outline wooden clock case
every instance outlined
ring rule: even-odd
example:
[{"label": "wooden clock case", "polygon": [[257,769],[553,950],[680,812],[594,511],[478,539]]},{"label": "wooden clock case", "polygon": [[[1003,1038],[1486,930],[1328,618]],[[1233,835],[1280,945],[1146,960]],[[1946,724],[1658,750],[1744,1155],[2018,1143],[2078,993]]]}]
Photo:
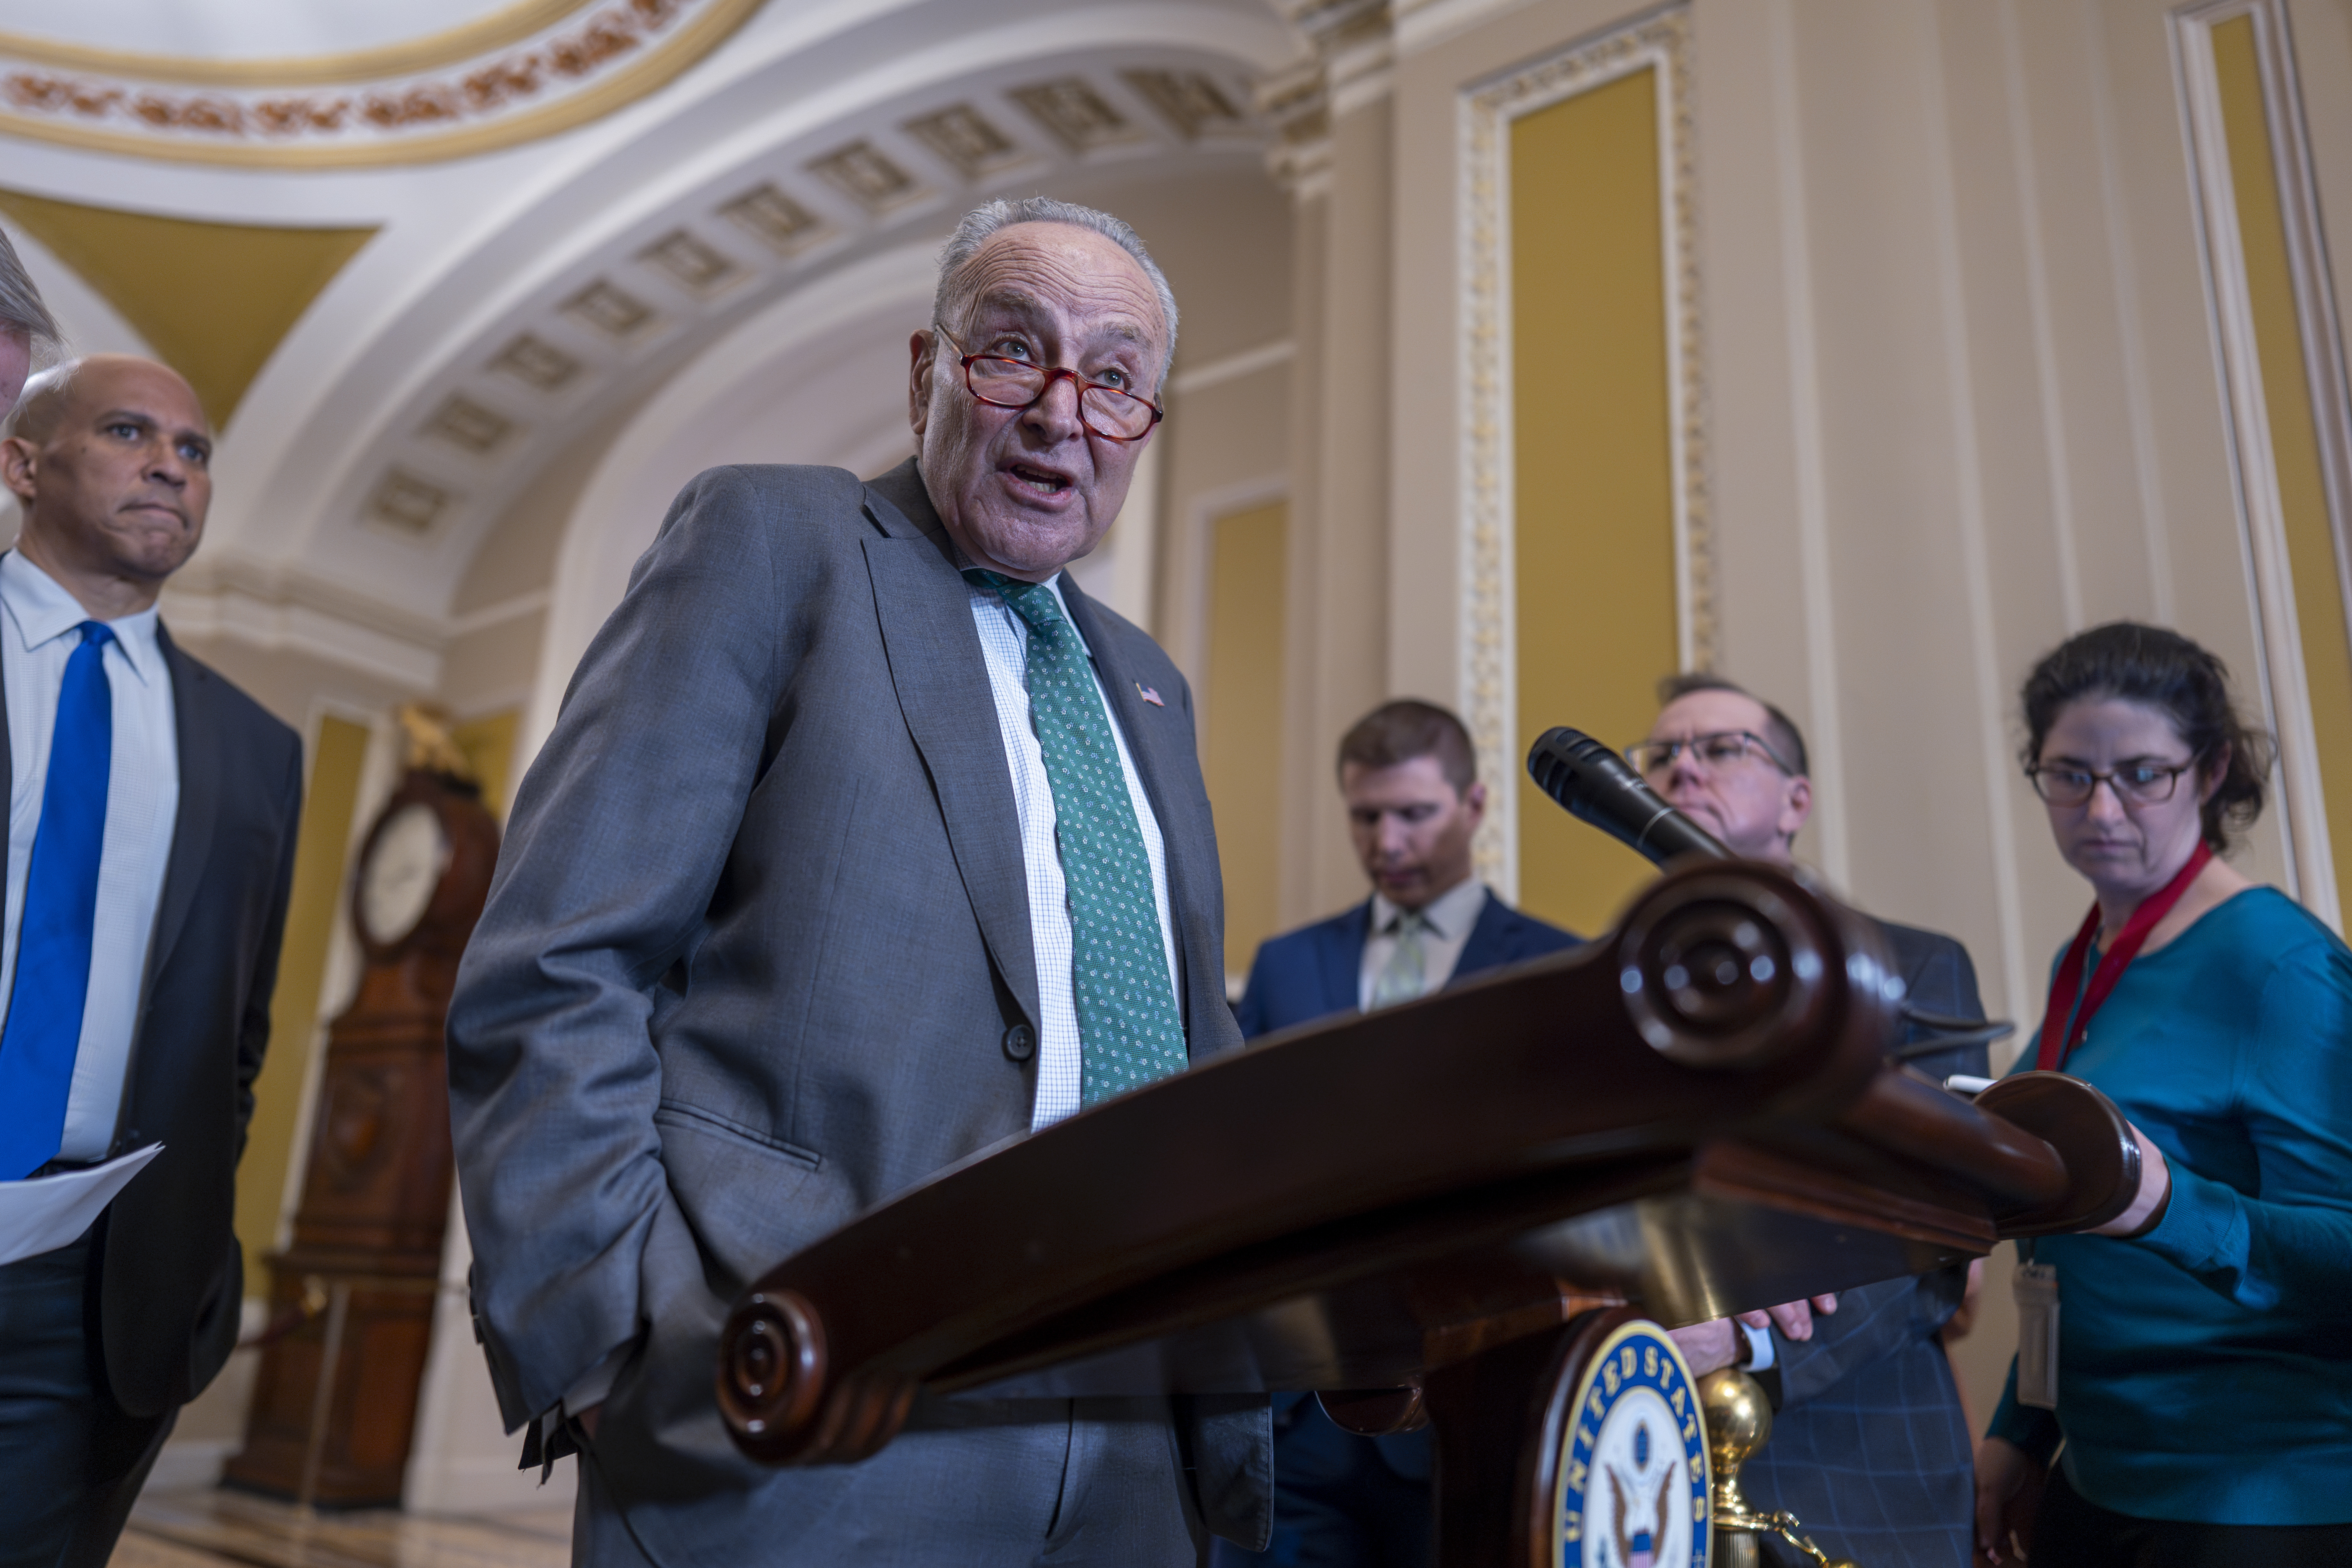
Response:
[{"label": "wooden clock case", "polygon": [[[272,1323],[287,1330],[268,1344],[250,1407],[245,1446],[224,1472],[226,1484],[326,1507],[384,1506],[400,1501],[436,1300],[453,1171],[443,1031],[459,961],[487,898],[500,834],[475,784],[446,771],[413,764],[370,830],[353,879],[349,907],[365,963],[353,1002],[331,1026],[299,1205],[288,1248],[270,1257]],[[368,931],[363,896],[367,870],[398,813],[420,804],[437,817],[447,852],[425,911],[410,930],[385,942]]]}]

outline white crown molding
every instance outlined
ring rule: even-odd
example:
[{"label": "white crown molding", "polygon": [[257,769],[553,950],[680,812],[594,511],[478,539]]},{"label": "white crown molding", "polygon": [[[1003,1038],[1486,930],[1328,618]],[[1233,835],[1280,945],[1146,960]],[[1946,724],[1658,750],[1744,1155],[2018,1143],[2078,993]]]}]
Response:
[{"label": "white crown molding", "polygon": [[467,637],[545,611],[552,601],[550,589],[541,588],[515,595],[450,617],[446,624],[448,637],[453,638]]},{"label": "white crown molding", "polygon": [[532,590],[455,616],[435,616],[404,610],[335,580],[230,552],[203,558],[175,577],[164,589],[161,602],[164,619],[178,636],[194,640],[227,640],[265,651],[299,654],[357,671],[417,694],[431,694],[440,684],[445,651],[457,639],[542,613],[551,602],[549,589]]},{"label": "white crown molding", "polygon": [[1286,338],[1202,364],[1180,370],[1170,378],[1169,392],[1181,398],[1290,362],[1296,355],[1296,342]]},{"label": "white crown molding", "polygon": [[1501,14],[1525,7],[1532,0],[1393,0],[1395,55],[1400,58],[1407,58]]},{"label": "white crown molding", "polygon": [[162,599],[163,617],[176,635],[192,641],[227,640],[266,652],[299,655],[362,673],[409,692],[430,694],[440,683],[442,637],[436,628],[386,626],[393,614],[387,606],[317,580],[299,580],[269,584],[257,574],[247,580],[227,575],[167,586]]}]

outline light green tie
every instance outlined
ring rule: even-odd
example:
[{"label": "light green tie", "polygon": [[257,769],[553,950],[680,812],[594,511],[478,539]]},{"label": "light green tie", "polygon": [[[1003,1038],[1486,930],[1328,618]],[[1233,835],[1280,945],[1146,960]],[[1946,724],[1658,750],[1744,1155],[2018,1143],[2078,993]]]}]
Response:
[{"label": "light green tie", "polygon": [[1049,588],[974,569],[966,579],[996,591],[1029,628],[1026,675],[1032,718],[1053,794],[1056,834],[1072,930],[1074,1000],[1081,1038],[1081,1103],[1087,1106],[1181,1070],[1188,1065],[1187,1045],[1171,986],[1152,872],[1109,722],[1087,652]]},{"label": "light green tie", "polygon": [[1420,911],[1401,911],[1392,925],[1397,942],[1375,981],[1370,1006],[1374,1009],[1417,998],[1424,994],[1427,983],[1424,936],[1432,930]]}]

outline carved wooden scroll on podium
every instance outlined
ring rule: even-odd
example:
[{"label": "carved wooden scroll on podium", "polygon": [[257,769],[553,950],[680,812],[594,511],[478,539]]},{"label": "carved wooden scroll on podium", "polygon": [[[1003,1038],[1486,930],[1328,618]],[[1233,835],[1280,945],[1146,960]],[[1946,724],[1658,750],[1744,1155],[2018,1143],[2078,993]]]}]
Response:
[{"label": "carved wooden scroll on podium", "polygon": [[[1492,973],[1403,1006],[1292,1031],[1112,1101],[944,1172],[777,1265],[744,1296],[722,1335],[717,1396],[738,1444],[771,1464],[855,1462],[891,1440],[919,1391],[1008,1395],[1384,1389],[1357,1396],[1370,1428],[1411,1421],[1423,1388],[1469,1387],[1481,1358],[1527,1359],[1532,1340],[1567,1347],[1571,1319],[1621,1302],[1669,1327],[1981,1257],[2001,1237],[2087,1227],[2122,1211],[2137,1182],[2137,1152],[2119,1114],[2094,1089],[2052,1074],[2009,1079],[1972,1104],[1885,1060],[1902,991],[1873,926],[1782,868],[1737,862],[1687,866],[1650,887],[1612,934],[1574,952]],[[1479,1448],[1436,1410],[1449,1500],[1474,1463],[1520,1468],[1518,1426],[1462,1397],[1454,1421],[1511,1427]],[[1495,1531],[1442,1500],[1446,1563],[1502,1561],[1482,1542]]]}]

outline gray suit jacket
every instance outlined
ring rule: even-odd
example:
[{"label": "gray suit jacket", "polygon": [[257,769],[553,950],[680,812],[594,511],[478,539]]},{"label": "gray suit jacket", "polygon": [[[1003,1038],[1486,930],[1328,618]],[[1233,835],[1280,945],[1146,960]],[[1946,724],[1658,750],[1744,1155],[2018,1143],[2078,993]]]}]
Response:
[{"label": "gray suit jacket", "polygon": [[[488,902],[463,963],[447,1027],[454,1131],[475,1264],[477,1318],[509,1429],[548,1410],[614,1346],[636,1346],[604,1408],[596,1442],[608,1477],[624,1462],[633,1494],[746,1521],[780,1476],[740,1459],[721,1430],[713,1398],[716,1334],[737,1293],[773,1263],[943,1167],[1028,1129],[1036,1085],[1034,1052],[1008,1053],[1007,1030],[1041,1021],[1017,814],[979,639],[944,532],[911,462],[869,484],[832,468],[740,467],[706,471],[682,491],[572,681],[559,721],[518,794]],[[1241,1043],[1223,991],[1221,879],[1185,681],[1145,633],[1064,584],[1162,829],[1189,1047],[1195,1060]],[[1204,1520],[1217,1531],[1255,1537],[1263,1521],[1267,1427],[1262,1400],[1180,1407]],[[802,1489],[837,1472],[800,1472]]]}]

